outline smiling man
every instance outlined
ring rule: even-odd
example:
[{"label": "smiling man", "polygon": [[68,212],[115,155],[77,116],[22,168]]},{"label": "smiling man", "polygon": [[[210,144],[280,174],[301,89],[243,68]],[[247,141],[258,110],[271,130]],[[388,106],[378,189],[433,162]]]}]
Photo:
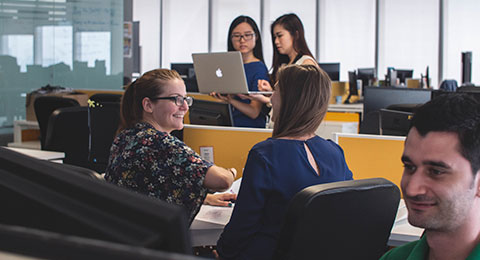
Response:
[{"label": "smiling man", "polygon": [[449,94],[442,95],[420,107],[416,112],[412,120],[412,126],[407,137],[402,158],[404,169],[401,186],[408,212],[408,221],[414,226],[424,228],[425,232],[421,239],[389,251],[380,259],[480,259],[480,108],[480,103],[467,94]]}]

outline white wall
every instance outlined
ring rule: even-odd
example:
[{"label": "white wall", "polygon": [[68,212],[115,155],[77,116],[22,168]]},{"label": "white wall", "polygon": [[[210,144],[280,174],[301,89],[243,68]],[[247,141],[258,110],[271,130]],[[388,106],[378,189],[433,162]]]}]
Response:
[{"label": "white wall", "polygon": [[133,21],[140,21],[140,29],[139,44],[141,47],[141,73],[160,67],[160,17],[161,19],[160,10],[160,0],[133,0]]}]

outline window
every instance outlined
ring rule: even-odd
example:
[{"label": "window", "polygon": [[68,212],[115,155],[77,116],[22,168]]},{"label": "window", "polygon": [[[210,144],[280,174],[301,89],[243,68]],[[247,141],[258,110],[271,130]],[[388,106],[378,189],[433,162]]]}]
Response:
[{"label": "window", "polygon": [[263,31],[264,56],[267,67],[270,67],[273,59],[273,50],[270,25],[279,17],[288,13],[295,13],[300,19],[304,27],[307,45],[314,56],[316,52],[316,0],[302,0],[300,4],[295,4],[290,0],[276,0],[274,1],[266,1],[265,8],[265,13]]},{"label": "window", "polygon": [[192,59],[191,54],[197,52],[208,52],[208,0],[163,0],[162,28],[162,67],[166,68],[170,68],[170,64],[176,62],[186,62],[191,63]]},{"label": "window", "polygon": [[0,54],[13,57],[16,57],[17,63],[20,67],[20,72],[26,72],[26,65],[32,65],[34,60],[33,53],[33,35],[3,35],[1,41],[2,39]]},{"label": "window", "polygon": [[431,85],[437,86],[439,46],[438,42],[439,36],[439,0],[425,0],[421,1],[411,0],[386,0],[380,1],[379,34],[379,59],[377,75],[382,80],[387,71],[387,67],[393,67],[397,69],[414,69],[413,78],[420,78],[420,74],[425,75],[426,67],[429,66]]},{"label": "window", "polygon": [[480,82],[480,68],[479,64],[480,56],[480,34],[478,34],[478,28],[480,28],[480,1],[476,0],[457,0],[455,1],[446,1],[445,10],[444,59],[443,65],[444,73],[443,75],[445,79],[456,79],[459,85],[461,84],[461,53],[467,51],[472,51],[472,83],[476,83],[477,86]]},{"label": "window", "polygon": [[375,0],[324,0],[320,1],[319,14],[320,19],[319,24],[319,62],[340,62],[340,67],[341,71],[340,78],[341,81],[348,81],[348,71],[352,71],[358,68],[375,67]]},{"label": "window", "polygon": [[[212,48],[212,52],[225,51],[227,50],[227,46],[228,30],[231,23],[235,18],[241,15],[250,16],[257,24],[260,30],[260,0],[251,0],[247,1],[241,0],[232,0],[228,1],[220,0],[214,0],[212,4]],[[262,34],[262,45],[266,44],[263,38],[265,34]]]}]

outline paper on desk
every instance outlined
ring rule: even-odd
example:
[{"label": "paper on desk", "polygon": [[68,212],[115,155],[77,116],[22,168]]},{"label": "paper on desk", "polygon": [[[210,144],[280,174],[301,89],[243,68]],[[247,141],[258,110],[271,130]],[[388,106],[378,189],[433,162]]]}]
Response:
[{"label": "paper on desk", "polygon": [[195,218],[197,220],[213,223],[225,226],[229,221],[233,211],[233,207],[222,207],[218,206],[202,205],[199,212]]},{"label": "paper on desk", "polygon": [[408,213],[404,200],[402,199],[399,204],[398,210],[396,216],[395,222],[398,222],[408,218]]},{"label": "paper on desk", "polygon": [[[195,218],[197,220],[223,225],[226,225],[229,221],[233,211],[233,207],[222,207],[218,206],[202,205],[199,212]],[[238,194],[241,182],[241,177],[233,183],[230,189],[226,191],[220,193],[233,193]]]}]

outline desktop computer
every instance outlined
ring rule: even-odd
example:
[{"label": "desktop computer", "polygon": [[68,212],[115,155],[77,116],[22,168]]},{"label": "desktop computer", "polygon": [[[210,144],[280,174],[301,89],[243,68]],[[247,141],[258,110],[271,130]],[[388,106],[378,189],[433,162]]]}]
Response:
[{"label": "desktop computer", "polygon": [[470,84],[471,83],[471,79],[472,59],[472,52],[462,52],[462,85]]}]

